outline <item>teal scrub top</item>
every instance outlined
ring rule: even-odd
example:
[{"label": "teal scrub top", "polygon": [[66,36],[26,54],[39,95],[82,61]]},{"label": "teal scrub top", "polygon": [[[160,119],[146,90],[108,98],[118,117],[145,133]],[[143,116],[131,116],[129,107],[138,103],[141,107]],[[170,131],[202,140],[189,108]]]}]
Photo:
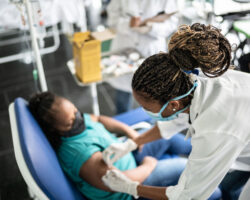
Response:
[{"label": "teal scrub top", "polygon": [[[83,195],[89,199],[94,200],[133,200],[132,196],[122,193],[113,193],[104,191],[97,188],[89,184],[82,179],[79,175],[80,169],[83,164],[96,152],[100,151],[101,152],[111,144],[114,143],[119,143],[116,137],[112,135],[105,128],[101,123],[92,121],[89,114],[84,114],[84,117],[86,129],[80,134],[72,137],[62,137],[62,143],[58,151],[58,155],[59,161],[63,169],[66,173],[76,185]],[[115,167],[122,171],[136,168],[136,163],[133,154],[129,153],[113,164]]]}]

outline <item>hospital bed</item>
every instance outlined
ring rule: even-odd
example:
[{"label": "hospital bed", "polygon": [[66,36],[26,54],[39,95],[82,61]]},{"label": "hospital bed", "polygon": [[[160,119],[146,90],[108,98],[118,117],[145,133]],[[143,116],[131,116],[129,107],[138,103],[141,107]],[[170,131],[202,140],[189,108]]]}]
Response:
[{"label": "hospital bed", "polygon": [[[74,185],[66,176],[63,172],[54,151],[47,140],[40,127],[30,112],[27,106],[27,101],[21,98],[17,98],[9,107],[9,112],[12,136],[15,156],[20,171],[27,185],[30,196],[31,197],[36,200],[85,200],[86,198],[82,196],[80,192],[76,189]],[[136,109],[114,117],[116,119],[136,128],[142,123],[150,122],[151,118],[140,108]]]}]

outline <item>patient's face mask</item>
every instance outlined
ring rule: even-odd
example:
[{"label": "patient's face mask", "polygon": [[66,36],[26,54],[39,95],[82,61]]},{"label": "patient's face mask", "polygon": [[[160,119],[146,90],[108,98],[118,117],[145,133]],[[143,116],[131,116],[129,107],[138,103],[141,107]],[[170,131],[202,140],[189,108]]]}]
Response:
[{"label": "patient's face mask", "polygon": [[167,117],[163,117],[162,114],[165,109],[168,105],[170,101],[177,100],[181,99],[189,95],[197,86],[197,82],[195,82],[192,88],[185,94],[178,97],[176,97],[170,100],[164,104],[158,113],[154,113],[144,109],[144,110],[149,116],[155,120],[160,121],[168,121],[178,118],[178,115],[187,109],[190,105],[189,105],[182,109],[178,111]]},{"label": "patient's face mask", "polygon": [[85,125],[83,117],[84,116],[80,113],[82,112],[77,111],[75,115],[75,119],[73,123],[72,128],[68,131],[63,132],[63,136],[65,137],[69,137],[74,136],[81,133],[85,130]]}]

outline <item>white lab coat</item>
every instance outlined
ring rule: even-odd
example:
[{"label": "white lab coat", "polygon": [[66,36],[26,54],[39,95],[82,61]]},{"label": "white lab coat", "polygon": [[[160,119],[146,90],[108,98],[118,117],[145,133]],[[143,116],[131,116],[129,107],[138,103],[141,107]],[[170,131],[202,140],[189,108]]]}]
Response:
[{"label": "white lab coat", "polygon": [[250,178],[245,185],[240,195],[239,200],[249,200],[250,194]]},{"label": "white lab coat", "polygon": [[[188,159],[187,165],[180,178],[178,184],[167,188],[166,194],[170,200],[189,200],[194,199],[205,200],[212,194],[230,168],[247,171],[250,171],[250,126],[249,122],[250,114],[250,74],[230,70],[222,76],[217,78],[209,78],[197,77],[198,85],[194,93],[190,109],[190,115],[191,125],[188,124],[188,115],[182,114],[180,119],[167,122],[158,122],[158,126],[161,134],[164,138],[170,138],[175,132],[188,127],[187,137],[191,136],[192,151]],[[175,127],[180,129],[173,129]]]},{"label": "white lab coat", "polygon": [[[160,52],[161,51],[167,51],[167,46],[166,37],[170,36],[177,28],[178,24],[178,17],[175,15],[171,16],[169,19],[162,23],[154,23],[152,27],[151,31],[146,34],[142,34],[132,30],[129,25],[131,16],[140,16],[142,21],[148,18],[154,17],[159,13],[163,11],[166,13],[171,13],[177,11],[177,6],[175,0],[112,0],[107,8],[108,14],[108,25],[116,30],[117,34],[115,38],[113,39],[111,47],[112,51],[120,50],[126,48],[133,48],[139,51],[143,57],[147,57]],[[131,84],[132,74],[109,81],[111,82],[109,83],[116,88],[127,92],[131,92]]]}]

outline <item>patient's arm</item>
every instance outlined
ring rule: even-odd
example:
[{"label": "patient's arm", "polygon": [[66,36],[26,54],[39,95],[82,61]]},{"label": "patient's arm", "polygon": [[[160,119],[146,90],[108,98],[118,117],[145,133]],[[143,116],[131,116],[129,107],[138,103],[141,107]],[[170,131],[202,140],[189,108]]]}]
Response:
[{"label": "patient's arm", "polygon": [[137,132],[127,125],[112,118],[105,116],[99,116],[91,115],[91,119],[94,121],[97,121],[103,124],[106,129],[111,132],[119,134],[127,134],[125,135],[132,139],[138,136],[139,134]]},{"label": "patient's arm", "polygon": [[[96,152],[82,165],[79,173],[80,177],[90,184],[95,187],[106,191],[110,191],[110,189],[104,185],[101,179],[103,175],[105,175],[107,170],[111,169],[115,169],[115,167],[108,167],[104,162],[102,158],[102,153],[100,152]],[[141,165],[134,169],[129,170],[122,172],[131,179],[135,181],[137,181],[141,183],[147,178],[155,167],[157,162],[155,158],[149,157],[145,157]]]}]

